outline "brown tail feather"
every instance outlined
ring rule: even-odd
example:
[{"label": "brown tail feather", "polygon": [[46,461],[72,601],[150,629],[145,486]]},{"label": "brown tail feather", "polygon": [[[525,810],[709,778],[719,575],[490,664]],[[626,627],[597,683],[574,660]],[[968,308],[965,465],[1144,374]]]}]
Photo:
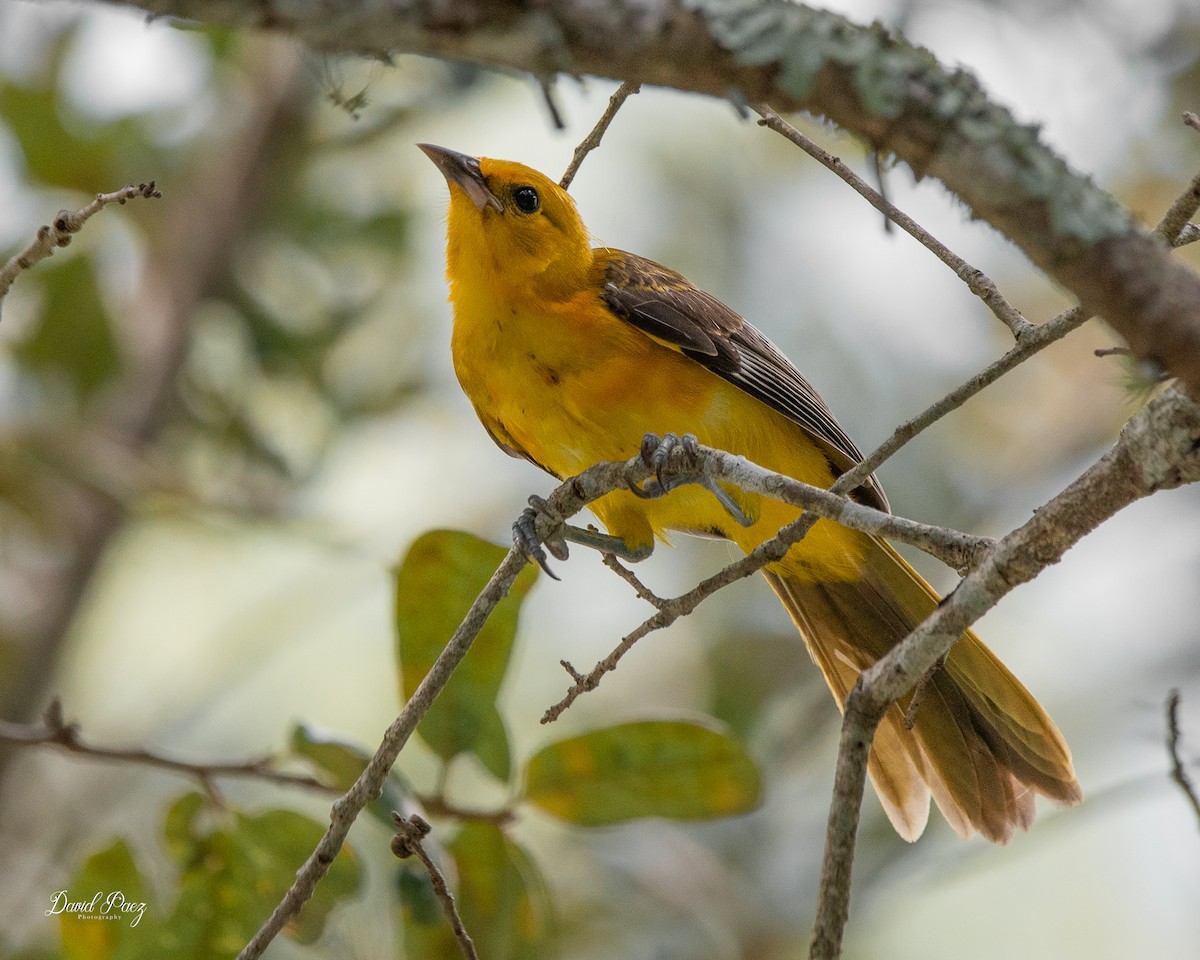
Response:
[{"label": "brown tail feather", "polygon": [[[905,840],[916,840],[927,821],[930,794],[955,831],[965,837],[976,831],[998,844],[1008,842],[1015,827],[1028,828],[1034,818],[1036,792],[1065,805],[1082,799],[1066,744],[1054,724],[1033,697],[973,633],[967,631],[923,689],[911,731],[905,727],[904,712],[911,704],[911,694],[889,709],[875,736],[868,771],[891,821]],[[793,619],[840,706],[861,671],[884,655],[934,609],[940,599],[932,589],[886,542],[870,541],[860,580],[818,583],[810,577],[791,577],[781,568],[766,576]]]}]

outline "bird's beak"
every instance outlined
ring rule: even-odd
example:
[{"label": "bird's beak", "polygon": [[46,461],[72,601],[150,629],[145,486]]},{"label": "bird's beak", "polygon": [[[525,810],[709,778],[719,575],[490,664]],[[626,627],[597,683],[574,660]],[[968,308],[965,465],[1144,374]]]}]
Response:
[{"label": "bird's beak", "polygon": [[487,186],[482,174],[479,160],[464,154],[435,145],[422,143],[417,145],[440,170],[450,184],[457,184],[481,212],[488,206],[498,211],[503,211],[503,205]]}]

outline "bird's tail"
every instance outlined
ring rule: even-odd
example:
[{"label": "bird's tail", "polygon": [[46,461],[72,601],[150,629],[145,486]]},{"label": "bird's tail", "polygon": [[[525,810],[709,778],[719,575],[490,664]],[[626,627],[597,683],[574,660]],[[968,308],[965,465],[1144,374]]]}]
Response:
[{"label": "bird's tail", "polygon": [[[1067,806],[1082,799],[1067,745],[1056,726],[1036,700],[976,636],[968,630],[921,689],[911,729],[905,723],[913,693],[891,706],[876,732],[867,770],[892,824],[907,841],[915,840],[925,828],[931,795],[954,830],[966,838],[975,830],[997,844],[1009,841],[1016,826],[1026,830],[1034,818],[1036,793]],[[940,603],[937,593],[884,541],[870,540],[858,580],[826,583],[788,573],[786,567],[776,568],[766,576],[799,629],[812,656],[841,707],[859,674],[904,638]]]}]

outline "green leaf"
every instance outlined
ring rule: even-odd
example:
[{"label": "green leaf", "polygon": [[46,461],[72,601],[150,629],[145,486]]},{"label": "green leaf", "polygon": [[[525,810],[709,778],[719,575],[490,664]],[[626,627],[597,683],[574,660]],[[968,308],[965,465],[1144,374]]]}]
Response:
[{"label": "green leaf", "polygon": [[39,265],[38,276],[44,286],[45,297],[38,325],[33,335],[17,347],[16,356],[24,363],[40,372],[64,376],[80,398],[87,398],[118,370],[119,358],[113,341],[109,319],[98,288],[91,263],[86,257],[78,256]]},{"label": "green leaf", "polygon": [[290,739],[290,746],[294,753],[308,760],[327,776],[322,779],[343,791],[348,790],[358,778],[369,763],[370,755],[364,750],[346,742],[318,733],[307,725],[300,723],[294,726]]},{"label": "green leaf", "polygon": [[[181,869],[180,894],[159,946],[161,956],[184,956],[194,960],[233,956],[238,952],[281,898],[325,831],[323,825],[291,810],[277,809],[255,814],[212,812],[215,823],[202,823],[203,798],[193,793],[176,802],[168,813],[166,831],[168,846]],[[361,868],[352,850],[344,846],[297,920],[287,927],[286,934],[304,944],[318,939],[330,911],[342,900],[357,892],[361,883]]]},{"label": "green leaf", "polygon": [[[125,841],[120,838],[109,847],[91,856],[82,866],[67,889],[53,892],[49,908],[57,912],[64,957],[68,960],[124,960],[145,955],[146,944],[153,942],[157,934],[157,924],[149,910],[147,888]],[[72,908],[71,904],[89,904],[84,911]]]},{"label": "green leaf", "polygon": [[[371,754],[356,745],[316,731],[306,724],[297,724],[292,731],[290,741],[293,752],[309,761],[325,776],[321,778],[343,792],[349,789],[369,763]],[[385,780],[381,796],[370,804],[366,810],[390,828],[393,826],[391,811],[403,808],[406,788],[394,772]]]},{"label": "green leaf", "polygon": [[[396,645],[402,697],[407,700],[428,672],[476,598],[508,551],[462,531],[438,530],[424,534],[414,542],[395,576]],[[463,752],[473,753],[498,779],[507,780],[512,769],[508,739],[495,702],[508,665],[515,636],[520,605],[535,580],[536,570],[530,565],[518,577],[509,595],[496,606],[468,654],[417,728],[424,741],[446,762]]]},{"label": "green leaf", "polygon": [[456,900],[465,927],[475,943],[479,955],[490,960],[534,960],[544,954],[550,910],[544,882],[534,863],[522,849],[508,839],[496,825],[483,822],[470,822],[463,827],[449,846],[457,865],[459,885]]},{"label": "green leaf", "polygon": [[526,772],[524,798],[552,816],[582,826],[608,825],[650,815],[687,820],[712,818],[748,812],[760,802],[761,780],[757,766],[739,741],[714,727],[679,721],[643,721],[612,726],[548,744],[530,759]]}]

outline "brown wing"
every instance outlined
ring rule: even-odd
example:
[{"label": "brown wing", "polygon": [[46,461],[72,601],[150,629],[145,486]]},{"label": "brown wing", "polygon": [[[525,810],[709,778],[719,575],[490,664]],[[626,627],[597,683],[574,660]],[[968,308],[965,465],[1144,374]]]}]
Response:
[{"label": "brown wing", "polygon": [[[613,313],[652,336],[678,347],[683,353],[798,424],[822,447],[837,475],[861,461],[863,455],[838,423],[818,393],[770,340],[719,300],[695,287],[680,274],[647,259],[620,251],[605,251],[609,255],[602,298]],[[874,475],[858,489],[858,497],[868,504],[888,511],[887,498]]]}]

